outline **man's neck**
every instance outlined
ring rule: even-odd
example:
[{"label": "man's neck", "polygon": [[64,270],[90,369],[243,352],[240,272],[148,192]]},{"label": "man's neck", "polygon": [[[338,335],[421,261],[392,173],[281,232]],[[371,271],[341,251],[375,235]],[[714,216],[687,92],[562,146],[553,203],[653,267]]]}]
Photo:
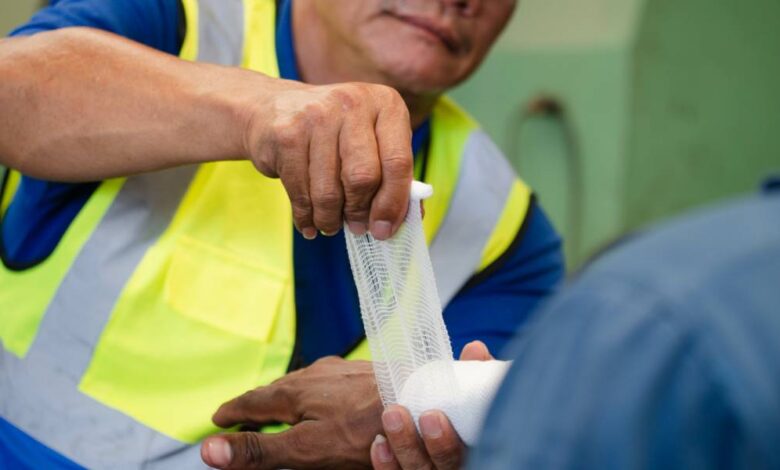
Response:
[{"label": "man's neck", "polygon": [[[391,85],[385,76],[369,68],[359,59],[357,51],[349,49],[345,42],[341,42],[328,31],[314,9],[313,2],[303,1],[295,1],[292,5],[292,27],[298,68],[302,81],[312,84],[326,84],[356,81]],[[398,90],[406,103],[409,110],[412,128],[417,128],[429,117],[436,102],[437,96],[424,95]]]}]

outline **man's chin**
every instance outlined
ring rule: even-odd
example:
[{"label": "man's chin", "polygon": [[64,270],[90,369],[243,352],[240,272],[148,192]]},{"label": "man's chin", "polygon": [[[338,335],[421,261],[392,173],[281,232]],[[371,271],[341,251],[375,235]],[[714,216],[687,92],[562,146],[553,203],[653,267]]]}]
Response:
[{"label": "man's chin", "polygon": [[438,66],[434,63],[430,63],[422,64],[417,61],[413,64],[407,63],[396,63],[384,68],[385,72],[383,75],[387,78],[387,84],[401,91],[412,94],[421,95],[439,94],[456,85],[461,81],[458,73],[454,71],[450,72],[451,67],[442,66]]}]

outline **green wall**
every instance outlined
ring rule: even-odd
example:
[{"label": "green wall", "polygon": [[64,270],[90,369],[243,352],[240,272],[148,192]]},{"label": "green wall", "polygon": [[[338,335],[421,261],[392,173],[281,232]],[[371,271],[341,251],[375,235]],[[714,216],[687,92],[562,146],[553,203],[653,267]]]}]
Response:
[{"label": "green wall", "polygon": [[0,36],[4,37],[15,27],[21,24],[30,17],[33,13],[42,3],[40,0],[0,0]]},{"label": "green wall", "polygon": [[[780,3],[776,0],[586,0],[522,0],[509,29],[480,71],[453,95],[472,112],[505,151],[522,176],[534,187],[546,209],[566,240],[566,253],[570,268],[574,268],[624,233],[699,204],[755,189],[764,175],[780,168],[780,132],[773,130],[780,121],[780,27]],[[529,106],[541,97],[555,102],[562,112],[529,112]]]},{"label": "green wall", "polygon": [[755,189],[761,176],[780,169],[780,8],[779,0],[726,1],[696,0],[658,0],[649,3],[635,47],[634,76],[631,116],[635,122],[629,140],[628,154],[632,156],[626,177],[634,186],[627,194],[624,217],[629,228],[671,213],[676,213],[687,207]]}]

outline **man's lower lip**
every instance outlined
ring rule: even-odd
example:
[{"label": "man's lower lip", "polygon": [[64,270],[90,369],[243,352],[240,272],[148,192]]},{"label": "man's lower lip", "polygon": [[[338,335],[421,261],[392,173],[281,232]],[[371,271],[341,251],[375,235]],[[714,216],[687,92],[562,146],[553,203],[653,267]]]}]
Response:
[{"label": "man's lower lip", "polygon": [[407,25],[414,27],[416,29],[425,33],[429,36],[437,40],[447,51],[455,53],[454,49],[445,40],[434,32],[422,26],[415,23],[399,17],[395,16],[393,17]]}]

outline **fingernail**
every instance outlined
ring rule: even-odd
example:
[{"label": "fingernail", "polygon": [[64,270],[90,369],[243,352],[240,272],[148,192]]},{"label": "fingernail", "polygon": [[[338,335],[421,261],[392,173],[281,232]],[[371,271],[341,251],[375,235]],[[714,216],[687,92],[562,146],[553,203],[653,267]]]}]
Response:
[{"label": "fingernail", "polygon": [[310,240],[314,240],[317,236],[317,231],[315,228],[309,227],[302,230],[302,234],[305,239]]},{"label": "fingernail", "polygon": [[207,453],[208,455],[209,465],[219,468],[223,468],[229,466],[232,460],[232,450],[229,444],[224,439],[210,439],[206,444]]},{"label": "fingernail", "polygon": [[421,415],[419,423],[420,423],[420,429],[424,437],[431,438],[435,439],[441,437],[443,433],[441,425],[439,418],[436,414],[426,412]]},{"label": "fingernail", "polygon": [[378,240],[385,240],[390,238],[392,230],[392,224],[388,221],[375,221],[372,226],[371,232],[374,238]]},{"label": "fingernail", "polygon": [[373,445],[376,450],[376,455],[380,462],[384,463],[388,463],[393,460],[393,456],[390,450],[385,437],[381,435],[377,435],[373,443]]},{"label": "fingernail", "polygon": [[386,431],[395,433],[401,430],[403,426],[403,422],[401,416],[399,412],[394,410],[384,411],[382,418],[383,424]]},{"label": "fingernail", "polygon": [[367,231],[367,227],[365,223],[359,222],[349,222],[348,227],[351,233],[355,235],[360,236],[364,235]]},{"label": "fingernail", "polygon": [[332,232],[320,231],[320,232],[323,236],[330,237],[335,236],[338,232],[336,231]]}]

